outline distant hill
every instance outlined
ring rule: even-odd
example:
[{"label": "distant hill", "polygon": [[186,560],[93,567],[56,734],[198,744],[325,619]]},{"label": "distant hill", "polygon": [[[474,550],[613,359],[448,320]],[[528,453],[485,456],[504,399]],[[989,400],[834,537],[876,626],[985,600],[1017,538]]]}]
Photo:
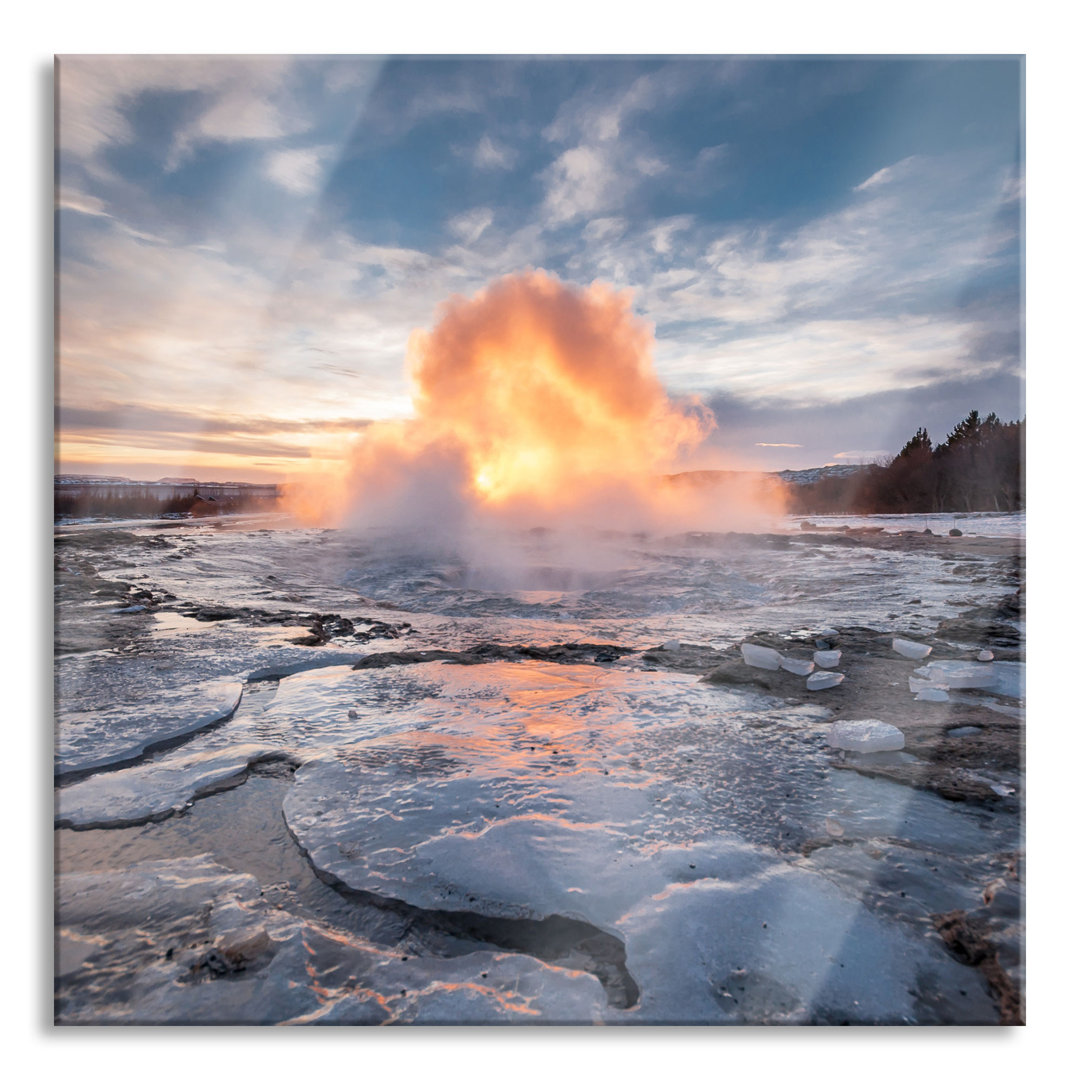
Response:
[{"label": "distant hill", "polygon": [[697,470],[674,474],[669,474],[663,478],[669,482],[703,485],[728,483],[734,480],[758,479],[764,482],[778,480],[786,484],[799,485],[813,485],[826,478],[846,478],[867,470],[872,467],[864,465],[840,464],[797,470],[786,470],[770,472],[759,471],[713,470]]},{"label": "distant hill", "polygon": [[849,477],[868,470],[870,466],[862,464],[838,464],[800,470],[783,470],[773,474],[786,483],[802,485],[814,484],[825,478]]}]

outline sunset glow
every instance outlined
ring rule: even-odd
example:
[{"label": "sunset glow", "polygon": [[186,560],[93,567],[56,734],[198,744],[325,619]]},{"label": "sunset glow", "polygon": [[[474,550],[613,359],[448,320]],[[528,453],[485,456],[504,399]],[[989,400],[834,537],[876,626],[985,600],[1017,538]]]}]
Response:
[{"label": "sunset glow", "polygon": [[[475,297],[501,279],[535,269],[587,291],[596,282],[625,297],[649,333],[647,383],[677,403],[698,397],[718,421],[699,439],[699,412],[682,431],[683,404],[655,417],[641,402],[615,414],[652,425],[663,446],[655,455],[587,413],[598,406],[589,378],[551,358],[552,340],[522,344],[518,330],[488,334],[470,368],[484,367],[483,348],[523,349],[508,389],[489,379],[482,388],[485,417],[468,449],[468,482],[477,498],[505,506],[525,488],[542,500],[554,474],[573,484],[577,462],[662,470],[673,444],[683,447],[682,467],[763,470],[816,467],[901,443],[922,424],[939,440],[970,407],[1011,419],[1023,415],[1019,275],[1023,178],[1016,144],[1019,65],[1009,58],[538,58],[86,55],[60,57],[57,84],[57,471],[291,482],[351,462],[370,425],[416,421],[408,444],[458,438],[449,409],[424,401],[409,378],[418,353],[415,331],[432,332],[449,297]],[[557,460],[514,405],[512,426],[500,394],[534,395],[536,415],[574,443]],[[630,354],[642,352],[628,323]]]}]

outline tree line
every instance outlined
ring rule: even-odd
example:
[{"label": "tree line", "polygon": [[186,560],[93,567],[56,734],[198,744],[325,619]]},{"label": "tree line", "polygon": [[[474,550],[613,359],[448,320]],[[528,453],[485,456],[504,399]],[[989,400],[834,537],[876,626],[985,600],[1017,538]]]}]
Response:
[{"label": "tree line", "polygon": [[54,520],[74,518],[159,518],[167,515],[206,516],[267,509],[272,500],[256,497],[242,491],[226,496],[219,495],[204,497],[196,493],[163,499],[155,494],[143,494],[136,489],[129,491],[110,489],[104,485],[99,489],[77,487],[73,489],[57,484],[54,488]]},{"label": "tree line", "polygon": [[1003,422],[992,412],[983,420],[975,409],[951,431],[945,442],[934,447],[926,429],[921,426],[889,463],[867,466],[863,471],[843,477],[825,477],[816,483],[793,488],[791,493],[793,513],[951,513],[979,511],[1015,511],[1024,509],[1025,501],[1023,464],[1026,420]]}]

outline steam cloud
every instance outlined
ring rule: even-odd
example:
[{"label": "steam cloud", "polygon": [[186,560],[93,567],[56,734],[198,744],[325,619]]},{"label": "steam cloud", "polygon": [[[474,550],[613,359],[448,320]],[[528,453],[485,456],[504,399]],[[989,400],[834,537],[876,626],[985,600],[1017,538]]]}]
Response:
[{"label": "steam cloud", "polygon": [[290,491],[291,508],[303,519],[327,524],[382,525],[451,535],[474,524],[593,526],[607,528],[734,527],[779,507],[762,503],[762,492],[729,484],[721,491],[699,485],[666,483],[661,479],[703,441],[715,423],[711,412],[694,400],[681,405],[668,398],[652,367],[653,329],[631,313],[631,297],[597,281],[586,289],[566,284],[541,270],[502,277],[471,298],[453,297],[442,305],[433,332],[414,331],[408,343],[407,367],[414,384],[415,419],[368,426],[345,471]]}]

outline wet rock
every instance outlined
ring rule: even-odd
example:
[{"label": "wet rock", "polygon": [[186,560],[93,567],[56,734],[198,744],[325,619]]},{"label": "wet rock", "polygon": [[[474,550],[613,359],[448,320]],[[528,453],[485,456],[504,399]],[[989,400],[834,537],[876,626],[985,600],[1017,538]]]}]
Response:
[{"label": "wet rock", "polygon": [[271,940],[264,924],[232,930],[219,936],[214,943],[214,948],[235,970],[239,970],[266,952],[271,947]]},{"label": "wet rock", "polygon": [[724,654],[720,651],[708,646],[680,643],[679,650],[652,649],[642,653],[642,659],[665,670],[695,674],[703,674],[713,669]]},{"label": "wet rock", "polygon": [[992,995],[997,999],[1003,1025],[1021,1025],[1025,1023],[1024,1008],[1020,993],[1013,980],[1001,965],[996,947],[988,938],[983,928],[969,922],[967,914],[961,910],[955,910],[933,916],[934,926],[951,952],[964,964],[977,968],[986,979]]},{"label": "wet rock", "polygon": [[703,681],[716,685],[738,687],[756,687],[776,693],[781,692],[783,684],[779,673],[750,667],[740,661],[729,660],[716,666],[705,675]]},{"label": "wet rock", "polygon": [[199,621],[205,622],[216,621],[224,621],[238,618],[239,612],[233,609],[221,607],[205,607],[197,609],[192,616]]}]

